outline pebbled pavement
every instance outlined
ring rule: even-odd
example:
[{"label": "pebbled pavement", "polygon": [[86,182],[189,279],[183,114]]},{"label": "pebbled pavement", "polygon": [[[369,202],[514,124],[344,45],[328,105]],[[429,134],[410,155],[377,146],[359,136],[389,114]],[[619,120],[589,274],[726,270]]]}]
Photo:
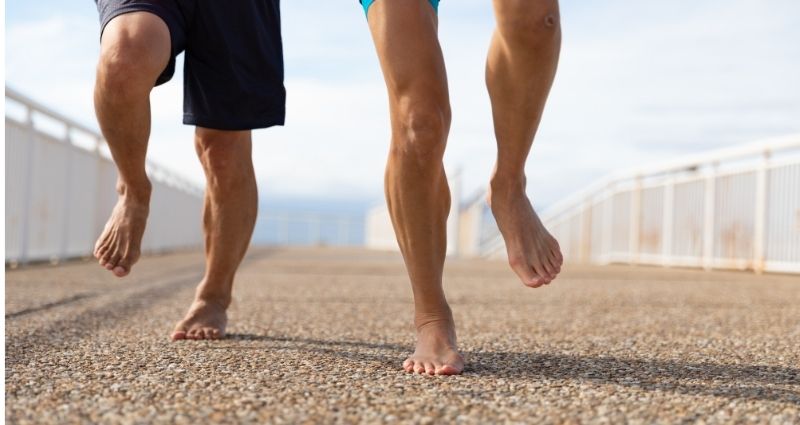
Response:
[{"label": "pebbled pavement", "polygon": [[445,282],[458,325],[460,344],[468,363],[465,374],[455,377],[431,377],[405,374],[399,366],[413,346],[412,301],[401,259],[395,254],[349,249],[259,249],[252,249],[237,277],[228,338],[224,340],[168,342],[169,331],[188,305],[203,269],[201,253],[187,252],[144,258],[127,278],[118,280],[92,262],[75,262],[58,266],[38,266],[6,271],[6,422],[11,423],[490,423],[800,423],[800,277],[617,266],[566,266],[561,276],[549,286],[534,290],[522,286],[503,263],[480,260],[453,260],[448,263]]}]

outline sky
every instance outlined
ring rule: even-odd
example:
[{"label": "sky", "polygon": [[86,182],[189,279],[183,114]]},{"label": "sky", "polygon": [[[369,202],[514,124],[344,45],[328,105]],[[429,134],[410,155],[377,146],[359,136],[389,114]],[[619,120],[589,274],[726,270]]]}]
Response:
[{"label": "sky", "polygon": [[[658,161],[800,131],[800,3],[796,0],[683,0],[648,2],[613,0],[597,2],[571,0],[561,2],[563,41],[560,66],[527,167],[529,193],[537,207],[546,207],[608,173]],[[389,136],[388,107],[384,85],[362,10],[355,0],[285,0],[282,4],[287,96],[287,125],[254,132],[254,160],[262,198],[336,199],[375,203],[382,202],[382,181]],[[7,0],[6,5],[6,85],[96,129],[92,101],[95,66],[99,49],[99,27],[95,5],[91,0]],[[488,96],[484,84],[484,61],[494,24],[490,0],[445,0],[440,7],[440,36],[449,76],[453,121],[444,165],[452,176],[460,169],[462,197],[466,198],[486,188],[496,153]],[[182,76],[178,71],[171,82],[152,91],[153,125],[148,157],[201,185],[204,179],[192,145],[192,128],[182,125]]]}]

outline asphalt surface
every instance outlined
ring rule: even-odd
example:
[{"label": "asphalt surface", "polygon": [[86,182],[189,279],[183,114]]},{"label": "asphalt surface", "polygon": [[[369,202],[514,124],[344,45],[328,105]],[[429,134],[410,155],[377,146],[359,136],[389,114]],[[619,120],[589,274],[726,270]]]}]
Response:
[{"label": "asphalt surface", "polygon": [[463,376],[433,377],[406,374],[399,366],[413,346],[412,303],[401,259],[393,254],[341,249],[252,250],[237,278],[227,340],[169,342],[168,333],[187,307],[203,269],[200,253],[182,253],[144,258],[126,279],[116,279],[93,263],[79,262],[56,266],[38,266],[6,271],[6,420],[10,423],[431,423],[759,423],[782,424],[800,423],[800,277],[626,267],[565,267],[561,277],[547,287],[534,290],[521,285],[502,262],[449,261],[445,282],[458,325],[460,344],[468,363]]}]

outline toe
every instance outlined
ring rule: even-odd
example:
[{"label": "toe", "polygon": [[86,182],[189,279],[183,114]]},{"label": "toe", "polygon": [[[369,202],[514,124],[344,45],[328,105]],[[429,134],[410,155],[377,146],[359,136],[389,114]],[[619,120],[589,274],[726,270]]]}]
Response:
[{"label": "toe", "polygon": [[559,273],[560,273],[562,265],[563,265],[563,259],[558,255],[553,254],[555,255],[551,256],[551,261],[554,266]]},{"label": "toe", "polygon": [[172,341],[184,340],[187,339],[187,334],[185,330],[186,329],[176,329],[178,330],[174,330],[171,336]]},{"label": "toe", "polygon": [[445,364],[438,368],[437,367],[436,374],[439,375],[456,375],[461,373],[461,369],[458,368],[452,365]]},{"label": "toe", "polygon": [[547,260],[550,266],[553,271],[553,277],[555,278],[560,272],[560,265],[553,255],[549,256]]},{"label": "toe", "polygon": [[535,272],[540,278],[540,284],[544,284],[552,278],[538,258],[533,262],[532,266]]},{"label": "toe", "polygon": [[555,276],[556,275],[555,270],[550,263],[548,259],[546,259],[546,258],[542,260],[542,267],[545,273],[544,275],[544,279],[546,280],[545,284],[549,283]]},{"label": "toe", "polygon": [[96,257],[98,261],[99,264],[104,267],[108,261],[109,253],[110,255],[109,250],[103,248],[97,253]]},{"label": "toe", "polygon": [[538,256],[531,261],[531,262],[535,272],[544,280],[552,280],[552,275],[548,269],[550,267],[546,265],[546,258],[541,258]]},{"label": "toe", "polygon": [[537,288],[543,285],[545,281],[545,279],[537,274],[536,273],[532,273],[532,277],[527,280],[523,280],[523,283],[527,286],[533,288]]},{"label": "toe", "polygon": [[203,331],[203,335],[204,339],[209,339],[207,340],[215,339],[213,335],[213,332],[214,330],[210,328],[205,328]]},{"label": "toe", "polygon": [[425,368],[423,364],[421,363],[415,362],[413,369],[415,373],[422,374],[425,372]]},{"label": "toe", "polygon": [[105,234],[98,239],[95,245],[93,252],[94,256],[99,259],[102,255],[103,251],[107,250],[107,246],[106,242],[108,238],[108,234]]},{"label": "toe", "polygon": [[131,267],[133,263],[129,255],[123,255],[118,261],[114,270],[115,275],[119,277],[125,276],[129,274],[132,267]]},{"label": "toe", "polygon": [[429,375],[434,375],[436,370],[436,366],[432,363],[428,362],[424,364],[425,369],[425,373],[426,373]]},{"label": "toe", "polygon": [[123,277],[129,274],[129,270],[123,266],[117,265],[117,266],[113,268],[113,273],[118,277]]},{"label": "toe", "polygon": [[114,266],[116,266],[117,261],[119,261],[119,256],[115,253],[117,252],[107,251],[104,255],[103,259],[102,259],[104,267],[108,270],[113,270]]},{"label": "toe", "polygon": [[221,339],[223,335],[222,334],[220,330],[216,329],[211,329],[209,333],[210,336],[208,337],[211,339]]},{"label": "toe", "polygon": [[402,366],[405,371],[411,373],[409,372],[413,372],[414,364],[414,362],[409,358],[404,361]]},{"label": "toe", "polygon": [[97,246],[93,252],[94,257],[99,260],[102,259],[104,253],[106,249],[102,246]]},{"label": "toe", "polygon": [[544,249],[540,252],[542,253],[541,258],[541,263],[544,270],[546,271],[547,275],[546,277],[552,280],[557,274],[556,268],[552,262],[550,253],[548,249]]},{"label": "toe", "polygon": [[563,256],[561,252],[560,248],[557,242],[556,241],[551,251],[552,257],[556,262],[559,267],[563,262]]},{"label": "toe", "polygon": [[526,286],[535,287],[541,286],[541,277],[535,273],[534,269],[530,265],[524,258],[516,255],[509,255],[509,263],[512,269]]}]

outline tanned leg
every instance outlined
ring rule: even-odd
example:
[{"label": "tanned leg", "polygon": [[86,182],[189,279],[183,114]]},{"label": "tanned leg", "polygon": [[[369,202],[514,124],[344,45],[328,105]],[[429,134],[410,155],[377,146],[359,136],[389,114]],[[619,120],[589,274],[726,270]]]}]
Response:
[{"label": "tanned leg", "polygon": [[385,176],[385,190],[389,211],[410,279],[414,296],[417,343],[415,351],[403,364],[405,371],[432,374],[456,374],[462,372],[464,360],[457,350],[454,321],[442,287],[442,276],[446,250],[446,222],[450,206],[450,195],[442,161],[450,122],[450,112],[445,68],[437,36],[437,16],[427,0],[398,1],[377,1],[369,10],[369,23],[388,89],[392,130],[391,146]]},{"label": "tanned leg", "polygon": [[100,264],[118,277],[126,276],[139,257],[141,241],[145,229],[149,208],[151,185],[145,172],[145,158],[150,130],[150,112],[149,93],[170,59],[170,36],[166,24],[155,15],[144,12],[134,12],[115,17],[105,28],[101,42],[101,52],[98,65],[94,98],[97,118],[118,170],[117,192],[118,201],[101,235],[95,244],[94,253]]},{"label": "tanned leg", "polygon": [[196,128],[195,146],[207,179],[203,219],[205,238],[206,270],[205,275],[196,291],[195,298],[186,316],[176,325],[172,335],[172,340],[193,339],[216,339],[224,337],[227,320],[226,310],[230,304],[234,277],[237,269],[247,251],[257,216],[257,189],[252,160],[251,131],[224,131]]},{"label": "tanned leg", "polygon": [[494,174],[491,181],[489,201],[500,230],[505,240],[509,263],[525,285],[536,287],[550,283],[560,271],[563,259],[557,242],[544,227],[526,195],[525,163],[529,154],[556,71],[560,48],[561,34],[557,0],[493,0],[497,26],[489,51],[486,70],[486,81],[491,99],[498,153]]}]

